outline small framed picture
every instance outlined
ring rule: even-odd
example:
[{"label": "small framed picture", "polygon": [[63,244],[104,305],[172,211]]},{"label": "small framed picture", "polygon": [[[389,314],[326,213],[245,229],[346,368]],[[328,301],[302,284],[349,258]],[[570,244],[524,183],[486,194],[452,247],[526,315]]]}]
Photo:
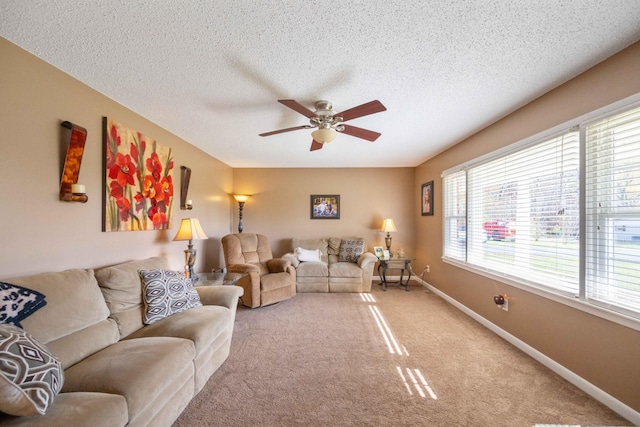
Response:
[{"label": "small framed picture", "polygon": [[374,246],[374,253],[377,258],[382,259],[384,258],[384,250],[382,246]]},{"label": "small framed picture", "polygon": [[422,216],[432,216],[434,213],[434,181],[430,181],[430,182],[423,184],[421,190],[421,212]]},{"label": "small framed picture", "polygon": [[310,195],[311,213],[311,219],[340,219],[340,195]]}]

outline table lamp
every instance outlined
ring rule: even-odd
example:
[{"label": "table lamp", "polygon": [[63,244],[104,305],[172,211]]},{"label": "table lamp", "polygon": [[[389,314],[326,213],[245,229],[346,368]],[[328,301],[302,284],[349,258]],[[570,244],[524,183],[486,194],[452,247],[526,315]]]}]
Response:
[{"label": "table lamp", "polygon": [[391,242],[392,244],[392,239],[390,235],[390,232],[396,232],[397,230],[393,219],[389,218],[385,218],[383,222],[381,229],[381,231],[386,232],[387,232],[387,234],[385,238],[385,243],[388,251],[390,252]]},{"label": "table lamp", "polygon": [[185,275],[193,280],[197,279],[193,268],[196,258],[196,251],[193,247],[192,240],[208,239],[201,226],[198,219],[194,218],[186,218],[181,220],[181,223],[177,233],[173,240],[178,241],[188,240],[188,249],[184,251],[185,253]]}]

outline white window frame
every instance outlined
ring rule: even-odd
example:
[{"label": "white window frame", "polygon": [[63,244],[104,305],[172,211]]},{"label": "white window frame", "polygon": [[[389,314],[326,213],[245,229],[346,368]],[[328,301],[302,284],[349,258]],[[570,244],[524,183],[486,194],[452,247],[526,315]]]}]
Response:
[{"label": "white window frame", "polygon": [[[614,311],[607,307],[589,299],[585,294],[585,260],[587,255],[586,240],[586,185],[580,185],[580,242],[579,247],[580,265],[579,272],[580,292],[576,295],[569,295],[537,285],[524,279],[509,276],[491,271],[469,263],[465,260],[456,259],[445,255],[446,233],[446,224],[447,218],[443,214],[443,239],[442,258],[444,262],[480,275],[555,301],[640,331],[640,313],[626,313],[622,311]],[[446,177],[452,174],[467,170],[471,168],[506,155],[512,152],[522,150],[529,146],[543,142],[565,132],[569,129],[579,127],[581,142],[581,165],[585,165],[585,153],[584,140],[586,126],[608,116],[612,116],[631,109],[640,107],[640,93],[552,128],[490,153],[443,171],[443,198],[447,196],[444,191]],[[585,166],[580,167],[580,182],[585,183]],[[445,198],[442,208],[444,213],[447,206],[447,201]]]}]

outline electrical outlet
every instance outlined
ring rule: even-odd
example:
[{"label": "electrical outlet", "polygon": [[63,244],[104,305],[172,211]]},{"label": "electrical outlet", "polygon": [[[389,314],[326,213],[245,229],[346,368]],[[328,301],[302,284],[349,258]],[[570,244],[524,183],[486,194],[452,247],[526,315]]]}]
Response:
[{"label": "electrical outlet", "polygon": [[430,273],[430,267],[428,264],[425,269],[426,272],[429,273]]},{"label": "electrical outlet", "polygon": [[507,295],[506,294],[502,295],[498,294],[493,297],[494,302],[498,308],[502,308],[503,310],[508,312],[508,306],[509,300]]}]

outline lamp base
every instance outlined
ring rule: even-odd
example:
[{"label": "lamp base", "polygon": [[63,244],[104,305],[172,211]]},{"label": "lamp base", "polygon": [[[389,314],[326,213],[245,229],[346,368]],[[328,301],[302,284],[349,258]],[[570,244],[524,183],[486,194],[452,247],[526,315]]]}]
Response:
[{"label": "lamp base", "polygon": [[196,250],[192,248],[190,244],[189,249],[185,250],[185,276],[193,280],[193,281],[197,280],[197,276],[194,271],[194,266],[196,258]]},{"label": "lamp base", "polygon": [[392,237],[391,237],[388,232],[387,235],[385,238],[385,242],[387,249],[388,253],[389,251],[390,257],[391,255],[392,257],[390,248],[392,243]]}]

